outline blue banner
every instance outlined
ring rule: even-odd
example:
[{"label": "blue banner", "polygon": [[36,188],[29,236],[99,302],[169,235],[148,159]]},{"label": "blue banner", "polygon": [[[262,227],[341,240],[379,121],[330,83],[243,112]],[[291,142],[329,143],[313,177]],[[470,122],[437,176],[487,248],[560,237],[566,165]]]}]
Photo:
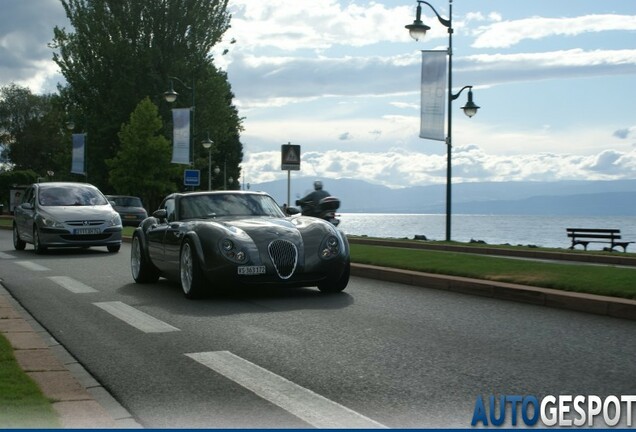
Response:
[{"label": "blue banner", "polygon": [[173,148],[172,163],[183,164],[190,164],[190,116],[191,108],[180,108],[178,109],[172,109],[173,117]]},{"label": "blue banner", "polygon": [[72,160],[71,173],[86,175],[85,164],[85,148],[86,134],[83,133],[79,134],[72,134]]}]

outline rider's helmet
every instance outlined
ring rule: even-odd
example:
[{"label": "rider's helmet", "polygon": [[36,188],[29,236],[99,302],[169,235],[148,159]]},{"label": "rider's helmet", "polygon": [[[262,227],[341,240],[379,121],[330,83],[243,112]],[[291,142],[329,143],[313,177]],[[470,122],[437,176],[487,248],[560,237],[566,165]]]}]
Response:
[{"label": "rider's helmet", "polygon": [[314,189],[317,190],[322,190],[323,186],[322,182],[318,180],[314,182]]}]

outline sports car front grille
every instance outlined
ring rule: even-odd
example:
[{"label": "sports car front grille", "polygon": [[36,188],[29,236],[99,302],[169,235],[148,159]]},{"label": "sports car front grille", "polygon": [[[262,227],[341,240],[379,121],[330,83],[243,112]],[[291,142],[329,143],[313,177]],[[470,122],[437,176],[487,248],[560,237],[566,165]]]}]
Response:
[{"label": "sports car front grille", "polygon": [[298,261],[298,250],[294,244],[286,240],[274,240],[269,244],[268,249],[269,254],[278,275],[282,279],[288,279],[293,275]]}]

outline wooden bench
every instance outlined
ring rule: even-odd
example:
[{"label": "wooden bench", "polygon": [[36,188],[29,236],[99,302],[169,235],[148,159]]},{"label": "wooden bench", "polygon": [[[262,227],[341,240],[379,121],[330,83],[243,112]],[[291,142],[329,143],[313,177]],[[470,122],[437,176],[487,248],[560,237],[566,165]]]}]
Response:
[{"label": "wooden bench", "polygon": [[635,242],[627,241],[616,241],[621,239],[620,229],[598,229],[576,228],[566,228],[567,236],[571,238],[572,243],[569,249],[574,249],[576,245],[582,245],[586,251],[589,243],[607,243],[611,246],[604,248],[604,250],[613,251],[615,247],[622,247],[624,252],[629,244]]}]

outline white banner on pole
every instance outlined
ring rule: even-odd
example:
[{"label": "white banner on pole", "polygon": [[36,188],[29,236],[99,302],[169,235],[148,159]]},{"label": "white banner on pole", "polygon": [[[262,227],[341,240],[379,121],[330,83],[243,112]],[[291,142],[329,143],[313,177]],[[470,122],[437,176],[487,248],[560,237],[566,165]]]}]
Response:
[{"label": "white banner on pole", "polygon": [[421,97],[421,115],[420,138],[443,141],[445,141],[444,125],[445,113],[446,86],[447,72],[447,51],[437,51],[422,51]]},{"label": "white banner on pole", "polygon": [[180,108],[178,109],[172,109],[173,119],[173,153],[171,162],[179,164],[190,164],[190,116],[191,108]]},{"label": "white banner on pole", "polygon": [[80,174],[85,175],[85,140],[86,134],[83,133],[79,134],[72,134],[72,160],[71,173]]}]

